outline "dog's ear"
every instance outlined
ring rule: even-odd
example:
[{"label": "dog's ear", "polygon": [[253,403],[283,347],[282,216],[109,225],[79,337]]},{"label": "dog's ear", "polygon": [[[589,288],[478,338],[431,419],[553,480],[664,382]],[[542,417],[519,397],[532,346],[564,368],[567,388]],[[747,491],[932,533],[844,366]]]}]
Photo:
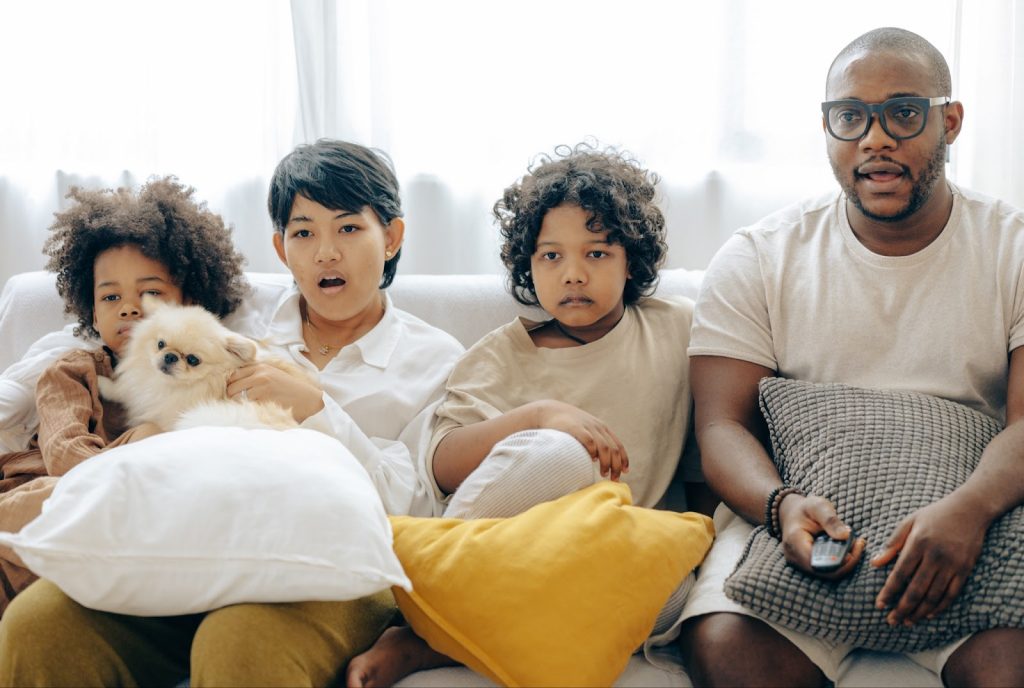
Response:
[{"label": "dog's ear", "polygon": [[144,294],[141,302],[143,314],[144,316],[148,316],[163,308],[169,307],[168,303],[151,294]]},{"label": "dog's ear", "polygon": [[244,363],[252,362],[255,358],[257,353],[257,346],[255,342],[245,337],[232,333],[226,338],[226,349],[229,353],[237,358]]}]

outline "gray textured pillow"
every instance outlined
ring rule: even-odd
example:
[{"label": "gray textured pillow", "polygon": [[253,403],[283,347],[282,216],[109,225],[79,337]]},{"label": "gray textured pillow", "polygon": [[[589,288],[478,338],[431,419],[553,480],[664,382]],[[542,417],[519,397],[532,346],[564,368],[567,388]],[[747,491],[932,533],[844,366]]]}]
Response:
[{"label": "gray textured pillow", "polygon": [[868,547],[860,567],[848,578],[834,583],[813,578],[787,565],[780,544],[762,527],[756,528],[735,571],[726,582],[726,595],[771,621],[794,630],[841,643],[878,650],[911,652],[940,646],[989,627],[1024,627],[1024,506],[1013,510],[991,525],[978,563],[957,600],[935,619],[907,628],[890,628],[885,621],[885,612],[874,608],[874,601],[893,565],[875,569],[866,560],[883,546],[899,522],[913,511],[944,496],[963,483],[976,466],[985,446],[1002,428],[997,421],[962,405],[923,394],[862,389],[836,384],[821,384],[767,377],[760,382],[760,403],[769,428],[775,462],[784,481],[831,500],[846,523],[867,540]]}]

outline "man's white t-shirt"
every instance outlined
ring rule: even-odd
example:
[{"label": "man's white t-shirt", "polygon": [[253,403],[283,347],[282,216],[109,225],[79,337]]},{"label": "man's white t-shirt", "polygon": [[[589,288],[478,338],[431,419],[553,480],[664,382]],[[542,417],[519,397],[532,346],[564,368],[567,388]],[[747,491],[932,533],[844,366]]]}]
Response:
[{"label": "man's white t-shirt", "polygon": [[999,201],[951,185],[954,205],[947,225],[935,241],[914,255],[893,257],[871,253],[853,234],[846,213],[845,195],[839,193],[787,208],[735,233],[719,251],[708,268],[696,306],[689,356],[713,355],[744,360],[773,369],[786,378],[920,392],[959,402],[1004,422],[1009,352],[1024,343],[1024,212]]}]

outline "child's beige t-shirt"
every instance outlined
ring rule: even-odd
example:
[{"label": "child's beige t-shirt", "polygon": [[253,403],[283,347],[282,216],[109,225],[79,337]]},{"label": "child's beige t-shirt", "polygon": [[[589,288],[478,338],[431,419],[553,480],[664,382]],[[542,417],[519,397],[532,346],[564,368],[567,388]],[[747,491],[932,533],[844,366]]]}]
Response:
[{"label": "child's beige t-shirt", "polygon": [[[687,350],[694,303],[684,298],[665,299],[653,297],[626,308],[622,320],[605,337],[582,346],[558,349],[537,348],[528,332],[540,324],[521,317],[485,336],[460,359],[450,376],[445,399],[437,411],[437,421],[425,471],[432,478],[432,456],[442,438],[453,429],[495,417],[527,403],[542,399],[560,400],[586,411],[606,423],[625,446],[631,468],[620,480],[630,486],[636,505],[651,507],[660,503],[677,469],[690,421],[691,403]],[[683,479],[700,480],[699,465],[685,467]],[[433,482],[439,498],[444,496]]]}]

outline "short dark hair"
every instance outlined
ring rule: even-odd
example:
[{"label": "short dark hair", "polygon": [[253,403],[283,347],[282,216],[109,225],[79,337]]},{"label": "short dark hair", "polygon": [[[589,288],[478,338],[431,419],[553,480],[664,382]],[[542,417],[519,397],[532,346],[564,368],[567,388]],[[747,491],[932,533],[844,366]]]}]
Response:
[{"label": "short dark hair", "polygon": [[67,210],[57,213],[42,251],[50,258],[45,268],[56,273],[57,288],[65,303],[65,313],[77,315],[79,326],[75,334],[87,333],[95,337],[100,335],[94,327],[94,266],[97,256],[108,249],[126,245],[136,246],[143,255],[164,265],[187,301],[201,306],[221,317],[233,312],[249,289],[243,270],[244,257],[234,249],[230,230],[220,216],[208,210],[205,203],[194,200],[194,188],[182,185],[172,176],[151,179],[136,194],[127,188],[92,190],[72,187],[66,197],[75,201]]},{"label": "short dark hair", "polygon": [[611,147],[600,149],[589,143],[580,143],[573,147],[563,145],[555,148],[553,156],[541,155],[528,167],[528,174],[505,190],[502,198],[496,202],[493,209],[503,239],[501,258],[508,271],[509,288],[515,300],[526,305],[539,305],[531,272],[531,261],[544,216],[550,209],[566,203],[577,205],[592,215],[587,226],[593,232],[608,231],[608,241],[625,247],[630,278],[625,285],[623,299],[627,306],[654,292],[658,279],[658,271],[666,256],[665,219],[655,200],[658,177],[644,168],[628,154]]},{"label": "short dark hair", "polygon": [[855,39],[840,51],[830,66],[827,74],[826,89],[836,64],[850,55],[861,52],[890,52],[908,55],[916,55],[925,58],[930,70],[934,86],[940,92],[927,95],[952,97],[952,83],[949,67],[942,53],[932,44],[918,34],[897,27],[882,27],[863,34]]},{"label": "short dark hair", "polygon": [[[268,210],[276,231],[283,234],[296,196],[301,195],[327,208],[359,213],[366,206],[371,207],[383,225],[388,225],[394,218],[403,216],[397,176],[390,158],[382,151],[365,147],[354,143],[330,139],[321,139],[312,144],[300,145],[280,161],[273,174],[268,197]],[[380,288],[387,288],[393,281],[401,254],[401,248],[385,262]]]}]

